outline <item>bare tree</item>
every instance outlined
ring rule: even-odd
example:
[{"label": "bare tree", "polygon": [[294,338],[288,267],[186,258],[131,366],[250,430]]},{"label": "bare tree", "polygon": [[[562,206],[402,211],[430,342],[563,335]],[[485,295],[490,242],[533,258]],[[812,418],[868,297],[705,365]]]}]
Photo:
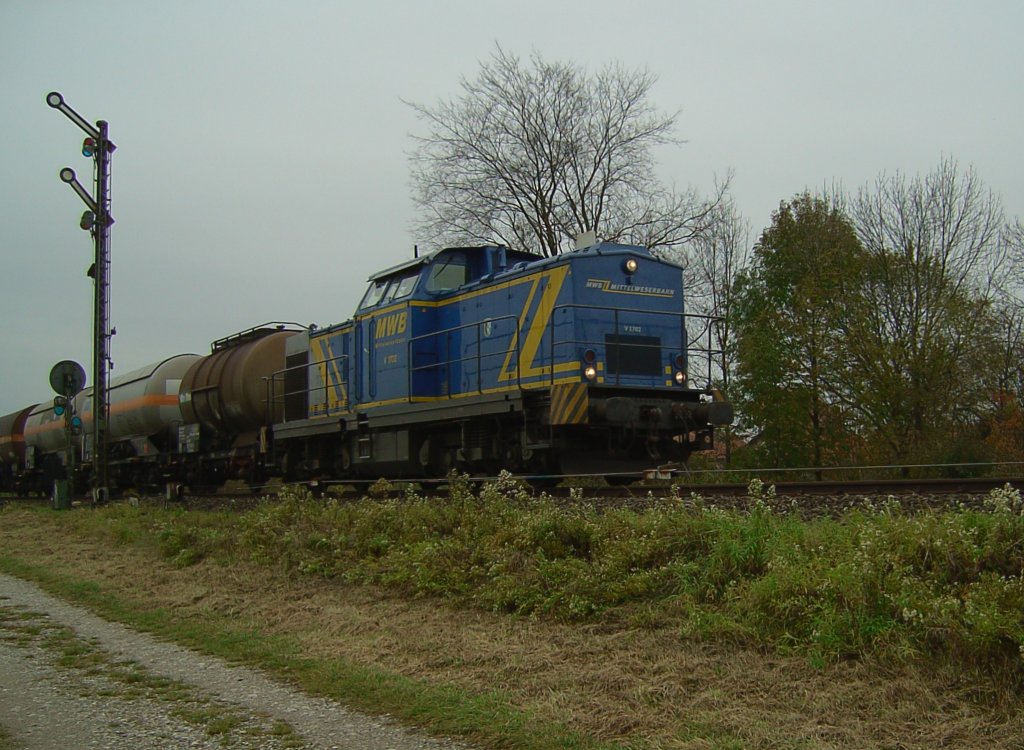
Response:
[{"label": "bare tree", "polygon": [[1024,226],[1018,218],[1012,224],[1008,223],[1003,229],[1002,240],[1008,256],[1010,269],[1006,277],[1007,282],[1005,286],[1006,291],[1014,295],[1024,305],[1024,252]]},{"label": "bare tree", "polygon": [[535,53],[528,66],[499,47],[475,79],[461,79],[462,96],[429,106],[409,103],[430,131],[416,138],[416,148],[411,156],[413,197],[423,216],[418,230],[433,243],[496,242],[550,256],[563,251],[574,237],[592,229],[603,239],[643,244],[653,248],[678,246],[705,231],[722,192],[705,201],[693,190],[666,189],[653,175],[653,147],[677,142],[672,135],[677,115],[660,115],[647,99],[656,77],[645,70],[631,71],[612,64],[591,77],[584,69],[567,63],[548,63]]},{"label": "bare tree", "polygon": [[691,331],[692,337],[706,339],[710,349],[722,353],[716,366],[709,369],[709,376],[727,390],[731,374],[728,358],[733,329],[732,313],[734,304],[733,290],[737,275],[749,265],[751,244],[751,227],[730,199],[723,199],[711,213],[706,229],[690,244],[685,252],[678,250],[661,253],[684,267],[687,289],[688,313],[699,317],[700,325]]},{"label": "bare tree", "polygon": [[983,373],[992,383],[989,389],[998,406],[1006,397],[1011,397],[1019,403],[1024,402],[1024,309],[1019,300],[1003,296],[995,306],[994,315],[998,324],[997,335],[996,357],[991,371]]},{"label": "bare tree", "polygon": [[905,456],[944,427],[972,420],[985,397],[985,386],[979,373],[986,367],[984,342],[990,338],[992,317],[988,314],[1007,259],[1002,202],[980,181],[973,168],[961,171],[955,161],[947,158],[929,175],[911,180],[902,175],[880,177],[872,187],[862,188],[850,206],[859,237],[871,257],[870,272],[866,279],[861,334],[851,338],[857,368],[866,381],[857,403],[867,423],[885,428],[885,438],[898,455]]},{"label": "bare tree", "polygon": [[[736,280],[742,271],[749,267],[751,246],[751,227],[730,199],[724,199],[713,211],[708,229],[698,236],[685,255],[679,251],[671,252],[686,270],[688,313],[695,316],[693,325],[687,325],[691,343],[708,349],[707,379],[728,394],[735,366],[731,360],[735,321],[733,315],[735,304],[734,292]],[[731,458],[732,425],[724,427],[725,460],[728,465]],[[691,359],[690,366],[692,378],[695,363]]]},{"label": "bare tree", "polygon": [[1002,237],[1005,227],[1003,210],[1000,199],[986,188],[972,166],[962,171],[954,159],[942,159],[937,169],[923,178],[909,180],[901,173],[891,177],[880,176],[872,188],[862,188],[852,203],[852,211],[860,238],[866,249],[878,255],[885,254],[918,270],[920,285],[914,290],[923,301],[927,301],[929,275],[942,279],[956,292],[974,291],[987,295],[1005,268],[1007,253]]},{"label": "bare tree", "polygon": [[999,359],[993,371],[997,379],[992,389],[999,405],[1009,396],[1019,404],[1024,404],[1024,225],[1017,219],[1011,224],[1007,224],[1003,229],[1001,240],[1009,259],[1009,271],[1001,278],[994,313],[999,324]]}]

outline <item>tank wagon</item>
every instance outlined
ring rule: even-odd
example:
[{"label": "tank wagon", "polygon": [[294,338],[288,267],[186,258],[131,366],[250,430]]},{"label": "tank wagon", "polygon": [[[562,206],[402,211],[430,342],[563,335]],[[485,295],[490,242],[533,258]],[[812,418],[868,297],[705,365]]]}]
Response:
[{"label": "tank wagon", "polygon": [[[308,482],[356,477],[440,477],[452,470],[491,475],[502,469],[539,477],[568,473],[601,473],[627,478],[644,469],[685,460],[692,452],[714,448],[714,426],[732,422],[732,406],[715,390],[693,386],[688,370],[695,351],[688,342],[682,269],[640,247],[603,243],[548,259],[498,246],[448,248],[374,274],[351,320],[325,328],[270,323],[213,342],[210,355],[181,354],[115,379],[111,385],[110,474],[117,487],[175,484],[202,491],[235,477],[257,485],[271,476]],[[0,455],[5,485],[46,490],[64,460],[63,422],[46,402],[0,419]],[[85,475],[90,463],[91,390],[86,389],[75,400],[86,427],[77,445]]]},{"label": "tank wagon", "polygon": [[287,324],[267,324],[213,342],[211,354],[196,361],[183,376],[178,394],[182,422],[178,432],[177,453],[180,470],[175,478],[178,483],[194,488],[212,488],[229,479],[241,479],[257,486],[275,472],[270,451],[271,425],[281,418],[283,411],[281,399],[283,385],[272,377],[285,368],[285,344],[298,331]]},{"label": "tank wagon", "polygon": [[0,417],[0,489],[14,489],[16,481],[23,475],[25,459],[25,444],[24,431],[26,420],[36,405],[32,405],[8,415]]},{"label": "tank wagon", "polygon": [[[148,486],[160,483],[173,469],[173,449],[182,415],[178,406],[178,388],[184,373],[199,356],[183,353],[111,379],[108,398],[110,406],[108,429],[110,445],[110,477],[115,486]],[[64,476],[66,440],[63,417],[55,415],[51,401],[34,406],[28,413],[24,423],[24,451],[13,467],[8,483],[18,490],[48,492],[55,478]],[[73,398],[74,411],[82,420],[82,435],[72,440],[76,463],[83,467],[76,484],[81,488],[92,459],[91,443],[93,416],[91,388],[87,388]]]}]

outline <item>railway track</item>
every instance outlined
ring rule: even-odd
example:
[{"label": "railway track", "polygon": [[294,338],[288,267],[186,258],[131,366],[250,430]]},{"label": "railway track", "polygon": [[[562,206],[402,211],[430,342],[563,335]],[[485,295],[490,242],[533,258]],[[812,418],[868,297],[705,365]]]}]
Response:
[{"label": "railway track", "polygon": [[[1024,493],[1024,477],[970,478],[822,480],[762,482],[764,488],[773,487],[776,497],[829,496],[873,496],[921,494],[950,495],[984,495],[994,489],[1008,484]],[[526,484],[533,487],[536,494],[543,492],[554,498],[569,497],[577,490],[582,490],[584,497],[629,498],[643,496],[668,497],[674,493],[697,493],[704,497],[746,497],[750,490],[750,482],[722,483],[706,483],[659,479],[645,480],[623,485],[605,485],[596,477],[543,477],[541,482],[531,485],[528,478]],[[446,494],[449,482],[443,480],[419,481],[395,480],[391,495],[401,494],[406,485],[411,484],[423,494]],[[328,484],[340,494],[364,495],[376,483],[370,482]],[[481,485],[496,478],[470,478],[472,484]]]},{"label": "railway track", "polygon": [[[913,494],[968,495],[986,494],[993,489],[1009,485],[1024,492],[1024,477],[987,478],[878,479],[797,481],[786,481],[770,483],[775,489],[776,496],[855,495],[902,495]],[[707,495],[746,495],[750,484],[733,483],[720,485],[694,484],[692,490]],[[680,487],[687,488],[691,486],[684,483]]]},{"label": "railway track", "polygon": [[[757,496],[769,507],[809,517],[826,515],[839,516],[853,508],[878,503],[891,497],[904,511],[939,510],[959,506],[980,508],[991,491],[1008,485],[1024,494],[1024,477],[1001,477],[996,478],[924,479],[880,479],[864,480],[763,482]],[[751,497],[751,483],[725,483],[715,484],[677,483],[641,483],[625,486],[583,488],[582,501],[598,505],[640,507],[672,498],[724,508],[743,509],[752,507],[756,498]],[[560,502],[574,502],[572,487],[560,486],[545,491]]]},{"label": "railway track", "polygon": [[[990,491],[1008,485],[1024,494],[1024,477],[995,477],[991,478],[878,479],[763,482],[757,495],[767,505],[814,515],[838,514],[855,506],[891,497],[905,509],[945,508],[960,504],[970,507],[979,506]],[[661,480],[647,480],[631,484],[606,486],[596,477],[544,477],[537,487],[526,483],[535,498],[543,494],[562,504],[581,502],[591,505],[641,507],[670,498],[677,498],[694,502],[697,496],[705,503],[731,508],[749,507],[752,503],[750,483],[695,483]],[[417,481],[395,480],[389,487],[378,480],[323,484],[312,487],[316,494],[346,500],[355,500],[368,495],[382,499],[401,499],[410,485],[420,497],[446,497],[451,491],[448,481],[426,480]],[[202,495],[187,494],[170,501],[160,495],[129,496],[129,502],[162,502],[194,509],[245,510],[278,493],[283,485],[277,484],[246,491],[228,490]],[[0,504],[16,503],[49,504],[49,497],[0,497]],[[472,478],[467,481],[475,491],[496,478]]]}]

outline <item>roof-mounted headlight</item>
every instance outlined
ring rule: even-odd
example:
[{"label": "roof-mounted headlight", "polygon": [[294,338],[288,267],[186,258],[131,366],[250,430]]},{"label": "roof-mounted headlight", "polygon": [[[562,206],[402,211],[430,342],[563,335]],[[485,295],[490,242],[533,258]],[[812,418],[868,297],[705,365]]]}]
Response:
[{"label": "roof-mounted headlight", "polygon": [[634,258],[631,257],[626,259],[623,264],[623,270],[628,274],[634,274],[638,269],[638,261]]}]

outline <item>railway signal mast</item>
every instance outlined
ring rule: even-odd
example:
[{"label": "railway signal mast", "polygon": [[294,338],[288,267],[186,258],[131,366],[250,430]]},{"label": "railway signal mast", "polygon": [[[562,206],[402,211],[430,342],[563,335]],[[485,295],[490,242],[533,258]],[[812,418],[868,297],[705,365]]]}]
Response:
[{"label": "railway signal mast", "polygon": [[92,125],[71,108],[59,92],[50,92],[46,97],[47,104],[65,115],[86,134],[82,149],[82,155],[94,160],[94,193],[90,194],[77,180],[73,169],[66,167],[60,170],[60,179],[71,186],[88,208],[81,218],[80,226],[91,233],[94,240],[94,263],[89,275],[94,278],[94,310],[92,436],[92,498],[94,503],[102,503],[108,498],[108,427],[109,419],[108,374],[110,363],[109,351],[111,334],[109,316],[110,228],[114,221],[110,213],[110,158],[116,147],[108,138],[108,122],[101,120]]},{"label": "railway signal mast", "polygon": [[53,492],[53,508],[58,509],[67,509],[71,507],[70,501],[74,486],[74,470],[75,456],[73,446],[73,438],[81,433],[82,421],[80,416],[75,413],[74,397],[85,385],[85,371],[77,362],[66,360],[55,364],[50,373],[50,385],[58,395],[53,400],[53,415],[64,418],[65,446],[65,478],[56,480]]}]

